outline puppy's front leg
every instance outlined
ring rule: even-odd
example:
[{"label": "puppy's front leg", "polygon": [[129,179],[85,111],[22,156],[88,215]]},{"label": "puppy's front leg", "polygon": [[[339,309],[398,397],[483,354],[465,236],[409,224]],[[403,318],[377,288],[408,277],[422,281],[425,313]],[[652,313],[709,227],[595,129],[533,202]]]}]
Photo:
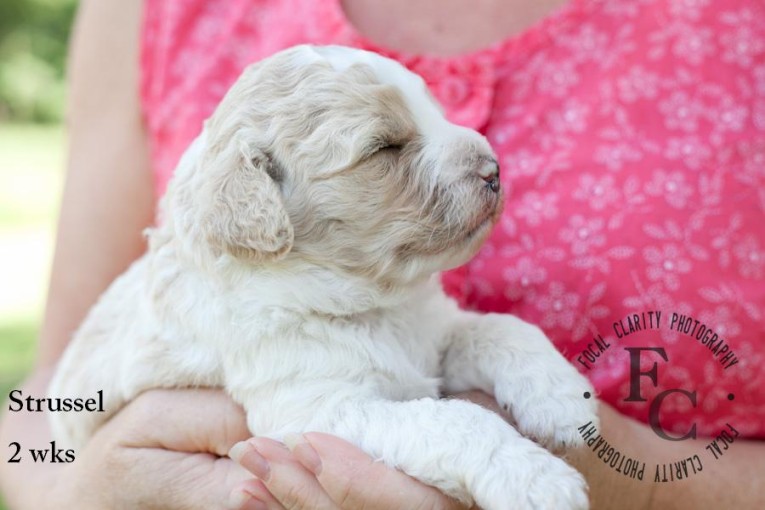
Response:
[{"label": "puppy's front leg", "polygon": [[592,386],[555,348],[539,328],[510,315],[493,314],[481,315],[468,312],[464,313],[451,332],[443,367],[446,389],[451,392],[479,389],[494,395],[500,405],[512,414],[520,431],[525,435],[539,440],[549,446],[557,447],[578,444],[582,441],[576,429],[590,421],[597,424],[595,398],[585,398],[584,394],[595,395]]},{"label": "puppy's front leg", "polygon": [[334,434],[349,440],[376,458],[468,504],[474,501],[485,510],[530,509],[588,509],[586,485],[580,474],[561,460],[531,441],[523,437],[496,414],[467,401],[424,398],[411,401],[397,401],[355,399],[344,402],[334,409],[322,411],[307,428]]}]

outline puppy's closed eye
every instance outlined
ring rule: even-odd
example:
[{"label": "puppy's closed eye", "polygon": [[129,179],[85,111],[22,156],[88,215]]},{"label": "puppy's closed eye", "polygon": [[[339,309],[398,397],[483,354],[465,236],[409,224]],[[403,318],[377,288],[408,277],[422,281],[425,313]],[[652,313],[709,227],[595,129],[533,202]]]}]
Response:
[{"label": "puppy's closed eye", "polygon": [[378,148],[378,152],[380,151],[389,150],[396,151],[400,151],[404,148],[404,144],[401,142],[388,142]]},{"label": "puppy's closed eye", "polygon": [[389,154],[387,155],[398,154],[404,147],[404,143],[400,141],[386,140],[378,140],[371,145],[366,152],[367,157],[371,157],[383,154]]}]

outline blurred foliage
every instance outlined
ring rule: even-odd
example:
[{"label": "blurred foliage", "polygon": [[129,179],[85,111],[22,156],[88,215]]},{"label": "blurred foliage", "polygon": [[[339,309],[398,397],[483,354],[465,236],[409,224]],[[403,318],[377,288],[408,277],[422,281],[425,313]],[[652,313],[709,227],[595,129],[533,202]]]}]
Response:
[{"label": "blurred foliage", "polygon": [[18,319],[14,322],[0,324],[0,338],[4,339],[0,345],[0,403],[4,400],[13,385],[21,381],[33,365],[36,347],[36,339],[39,327],[37,319]]},{"label": "blurred foliage", "polygon": [[[52,254],[53,236],[58,201],[63,183],[63,167],[66,139],[62,124],[7,124],[0,121],[0,405],[31,369],[35,360],[36,346]],[[7,445],[0,445],[0,451],[8,455]],[[7,510],[2,501],[0,493],[0,510]],[[7,462],[8,456],[0,461]]]},{"label": "blurred foliage", "polygon": [[65,79],[65,65],[70,31],[78,0],[0,0],[0,121],[53,122],[62,120],[64,111]]}]

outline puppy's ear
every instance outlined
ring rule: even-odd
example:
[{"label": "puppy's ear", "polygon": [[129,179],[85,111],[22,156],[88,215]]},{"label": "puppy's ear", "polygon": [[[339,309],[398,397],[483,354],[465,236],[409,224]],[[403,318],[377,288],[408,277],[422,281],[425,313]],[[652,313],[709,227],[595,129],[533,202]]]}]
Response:
[{"label": "puppy's ear", "polygon": [[208,155],[205,172],[205,183],[208,187],[209,207],[201,219],[207,240],[213,248],[253,262],[260,262],[277,259],[288,253],[292,246],[294,238],[293,229],[283,203],[279,187],[271,177],[275,172],[274,163],[268,155],[236,136],[219,149]]}]

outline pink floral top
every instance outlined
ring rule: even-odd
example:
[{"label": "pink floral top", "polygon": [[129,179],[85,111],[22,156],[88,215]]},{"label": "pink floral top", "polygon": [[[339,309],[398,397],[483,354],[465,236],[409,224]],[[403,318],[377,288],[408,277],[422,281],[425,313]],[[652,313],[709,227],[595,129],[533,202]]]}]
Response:
[{"label": "pink floral top", "polygon": [[[157,192],[161,195],[180,156],[245,65],[297,43],[339,44],[370,49],[396,59],[424,77],[451,120],[484,132],[500,157],[503,184],[510,192],[504,214],[485,247],[471,263],[444,276],[446,287],[467,308],[511,313],[541,326],[565,355],[591,378],[601,398],[628,414],[646,421],[649,404],[664,390],[680,389],[696,393],[695,407],[687,393],[673,392],[662,401],[660,419],[667,430],[686,433],[694,422],[700,434],[715,435],[729,423],[744,436],[765,438],[765,3],[739,0],[576,0],[523,33],[471,54],[447,58],[404,54],[380,47],[357,32],[345,16],[339,0],[147,0],[142,41],[142,99],[152,143]],[[657,387],[641,376],[643,402],[628,402],[630,363],[627,347],[664,347],[668,362],[653,350],[643,353],[642,370],[658,365]],[[658,327],[651,323],[648,311],[661,311]]]}]

